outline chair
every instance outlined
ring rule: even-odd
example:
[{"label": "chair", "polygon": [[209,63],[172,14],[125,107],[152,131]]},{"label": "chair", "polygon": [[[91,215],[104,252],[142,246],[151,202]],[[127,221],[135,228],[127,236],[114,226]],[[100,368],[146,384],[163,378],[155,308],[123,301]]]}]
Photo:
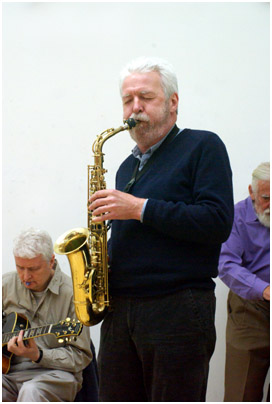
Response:
[{"label": "chair", "polygon": [[75,402],[98,402],[98,388],[99,384],[97,364],[96,357],[95,348],[91,340],[91,349],[93,356],[93,358],[89,365],[83,370],[83,381],[81,390],[77,394],[75,398]]}]

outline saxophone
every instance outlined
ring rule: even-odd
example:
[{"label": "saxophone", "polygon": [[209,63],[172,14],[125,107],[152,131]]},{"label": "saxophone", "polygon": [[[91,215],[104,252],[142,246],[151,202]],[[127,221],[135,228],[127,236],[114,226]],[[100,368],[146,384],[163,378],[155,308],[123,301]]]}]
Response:
[{"label": "saxophone", "polygon": [[[54,245],[54,251],[58,254],[66,255],[69,261],[72,278],[75,310],[78,320],[86,326],[92,326],[98,324],[104,317],[110,304],[108,285],[108,266],[107,243],[107,226],[101,215],[101,222],[92,223],[92,214],[88,209],[88,228],[75,228],[66,232],[59,237]],[[92,150],[94,154],[94,165],[88,165],[88,201],[92,194],[101,189],[106,189],[106,183],[103,175],[108,171],[103,168],[104,155],[102,152],[103,145],[109,138],[122,131],[130,129],[136,125],[136,121],[130,117],[128,120],[124,121],[124,125],[116,129],[112,128],[105,131],[98,135],[92,146]]]}]

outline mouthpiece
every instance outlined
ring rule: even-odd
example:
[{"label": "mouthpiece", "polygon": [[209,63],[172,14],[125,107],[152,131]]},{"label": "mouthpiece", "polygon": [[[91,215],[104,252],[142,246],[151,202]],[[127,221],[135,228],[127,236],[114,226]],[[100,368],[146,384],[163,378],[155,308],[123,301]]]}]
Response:
[{"label": "mouthpiece", "polygon": [[125,122],[127,123],[130,129],[136,126],[137,122],[132,118],[128,118]]}]

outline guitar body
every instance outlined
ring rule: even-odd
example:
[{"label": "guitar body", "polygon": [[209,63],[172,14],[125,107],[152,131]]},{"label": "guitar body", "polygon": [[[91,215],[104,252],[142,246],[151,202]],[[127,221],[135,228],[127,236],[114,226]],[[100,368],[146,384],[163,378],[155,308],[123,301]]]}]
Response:
[{"label": "guitar body", "polygon": [[[3,319],[2,330],[3,333],[18,332],[26,329],[29,327],[29,323],[26,317],[21,314],[15,313],[17,312],[13,312]],[[4,347],[2,343],[2,372],[3,374],[7,374],[10,368],[10,364],[13,353],[9,352],[7,349],[7,344],[4,345]]]}]

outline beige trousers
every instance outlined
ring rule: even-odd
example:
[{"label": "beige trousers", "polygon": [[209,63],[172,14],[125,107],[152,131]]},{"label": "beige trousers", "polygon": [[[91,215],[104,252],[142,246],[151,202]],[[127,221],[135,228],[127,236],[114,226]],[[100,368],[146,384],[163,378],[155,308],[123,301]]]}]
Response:
[{"label": "beige trousers", "polygon": [[226,334],[226,354],[225,377],[225,402],[249,402],[253,401],[258,402],[262,401],[264,383],[269,368],[270,344],[270,337],[269,333],[270,325],[270,303],[266,301],[251,301],[242,298],[230,291],[228,298],[228,316]]},{"label": "beige trousers", "polygon": [[46,369],[38,369],[28,370],[30,369],[22,371],[12,372],[6,375],[2,375],[2,401],[6,402],[63,402],[67,401],[70,402],[74,401],[75,395],[80,388],[80,384],[76,380],[72,373],[60,370]]}]

